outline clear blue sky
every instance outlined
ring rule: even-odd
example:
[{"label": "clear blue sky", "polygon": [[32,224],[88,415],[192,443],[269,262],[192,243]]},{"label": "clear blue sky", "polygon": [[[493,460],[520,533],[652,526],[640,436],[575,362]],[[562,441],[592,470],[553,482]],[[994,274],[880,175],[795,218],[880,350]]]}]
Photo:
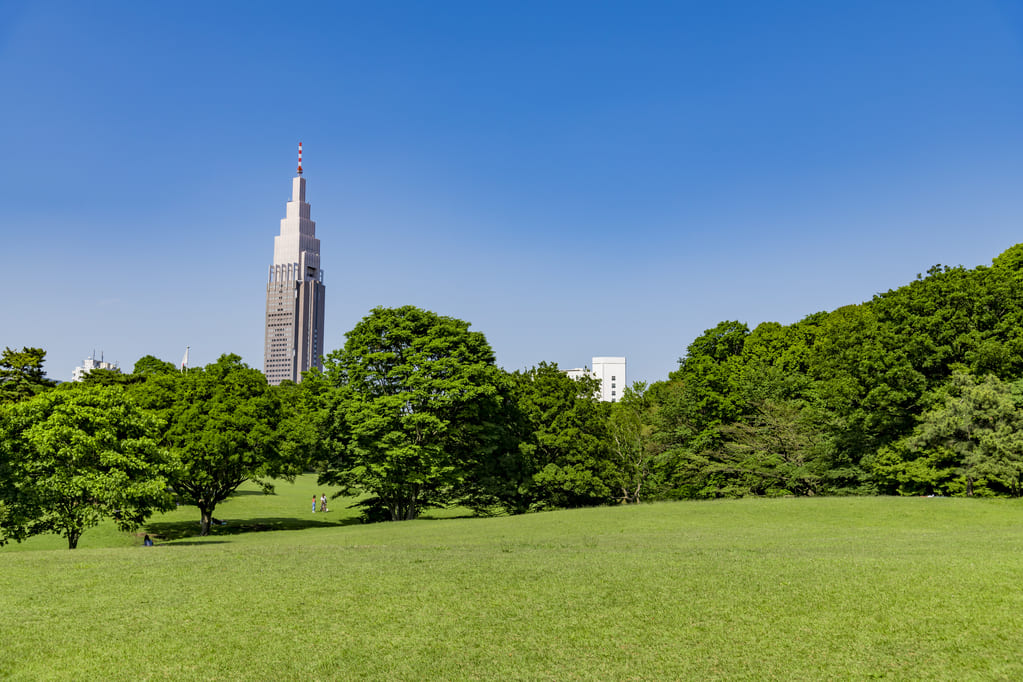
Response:
[{"label": "clear blue sky", "polygon": [[195,366],[232,351],[261,369],[266,273],[294,170],[297,141],[305,143],[305,174],[327,282],[327,349],[340,348],[346,332],[374,306],[411,304],[464,319],[488,336],[501,366],[517,370],[545,360],[580,367],[596,355],[627,355],[631,380],[663,380],[695,336],[722,320],[795,322],[810,313],[866,300],[939,264],[979,266],[1023,238],[1023,10],[1019,3],[983,1],[745,2],[279,2],[0,2],[0,345],[44,347],[50,376],[63,379],[94,349],[129,369],[145,353],[178,363],[187,344]]}]

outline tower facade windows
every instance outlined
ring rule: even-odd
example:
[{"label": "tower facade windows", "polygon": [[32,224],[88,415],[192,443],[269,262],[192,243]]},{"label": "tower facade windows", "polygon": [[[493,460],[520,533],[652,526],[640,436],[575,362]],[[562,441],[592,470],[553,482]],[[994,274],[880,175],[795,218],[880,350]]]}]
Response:
[{"label": "tower facade windows", "polygon": [[274,239],[274,260],[268,272],[264,348],[264,374],[270,384],[276,385],[286,380],[300,381],[302,373],[314,367],[322,368],[320,341],[323,327],[325,308],[324,272],[320,267],[320,240],[315,237],[315,222],[310,219],[311,207],[305,200],[306,181],[302,174],[300,143],[298,172],[292,181],[292,196],[286,207],[286,217],[280,221],[280,234]]}]

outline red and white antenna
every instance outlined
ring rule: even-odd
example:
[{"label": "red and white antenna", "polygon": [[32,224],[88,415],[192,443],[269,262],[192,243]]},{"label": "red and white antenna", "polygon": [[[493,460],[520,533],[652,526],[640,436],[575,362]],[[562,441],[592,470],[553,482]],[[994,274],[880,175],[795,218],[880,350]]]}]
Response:
[{"label": "red and white antenna", "polygon": [[299,142],[298,147],[298,164],[297,171],[298,175],[302,175],[302,142]]}]

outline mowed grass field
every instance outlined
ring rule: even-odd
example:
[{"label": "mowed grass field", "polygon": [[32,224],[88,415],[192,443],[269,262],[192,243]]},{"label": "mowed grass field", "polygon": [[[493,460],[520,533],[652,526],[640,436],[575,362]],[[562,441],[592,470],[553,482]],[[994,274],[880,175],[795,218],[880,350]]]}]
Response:
[{"label": "mowed grass field", "polygon": [[[845,679],[1023,679],[1023,503],[1006,500],[899,498],[760,499],[670,503],[564,511],[499,518],[440,518],[361,526],[341,503],[325,515],[309,513],[314,480],[304,477],[272,497],[244,493],[215,514],[228,522],[207,539],[193,537],[197,512],[185,507],[150,524],[167,539],[144,549],[139,538],[93,529],[77,551],[28,545],[0,550],[0,677],[4,679],[500,680]],[[104,548],[88,542],[111,537]]]}]

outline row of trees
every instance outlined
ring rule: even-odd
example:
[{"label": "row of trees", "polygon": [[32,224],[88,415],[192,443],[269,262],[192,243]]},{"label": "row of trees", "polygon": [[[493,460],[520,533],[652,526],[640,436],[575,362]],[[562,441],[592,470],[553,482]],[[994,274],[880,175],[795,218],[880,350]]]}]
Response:
[{"label": "row of trees", "polygon": [[147,355],[128,376],[98,369],[79,385],[54,386],[44,377],[42,349],[5,350],[0,364],[0,541],[40,532],[60,532],[73,548],[83,530],[104,516],[133,529],[154,512],[182,500],[200,508],[202,534],[208,533],[215,507],[249,479],[271,490],[270,481],[312,468],[345,494],[360,495],[367,519],[406,520],[431,507],[459,504],[482,514],[660,499],[766,495],[870,494],[874,493],[1020,495],[1023,463],[1023,244],[978,269],[936,267],[910,284],[862,304],[811,315],[793,325],[723,322],[691,342],[677,369],[663,382],[633,385],[617,404],[598,402],[594,379],[572,380],[551,363],[512,373],[499,369],[485,337],[465,322],[412,307],[374,309],[302,383],[269,387],[261,375],[230,354],[203,368],[179,372],[170,364]]},{"label": "row of trees", "polygon": [[56,386],[42,378],[43,350],[27,348],[18,353],[7,348],[0,360],[0,386],[18,386],[17,392],[3,391],[0,406],[0,543],[49,531],[66,537],[70,549],[76,547],[81,534],[104,518],[112,518],[123,530],[137,530],[153,513],[183,502],[199,507],[201,535],[208,534],[214,508],[247,480],[259,481],[269,492],[272,478],[294,476],[304,464],[293,449],[281,447],[289,421],[281,399],[259,372],[245,366],[237,355],[225,355],[209,366],[179,372],[170,364],[149,356],[140,359],[131,375],[101,369],[91,372],[83,383]]},{"label": "row of trees", "polygon": [[481,514],[609,502],[628,488],[614,463],[608,406],[595,400],[596,380],[575,381],[549,364],[511,374],[498,368],[486,338],[463,321],[410,307],[375,309],[348,334],[345,346],[325,357],[323,371],[310,371],[301,383],[269,387],[263,376],[230,354],[205,367],[178,372],[173,365],[148,355],[138,361],[130,374],[95,369],[80,383],[55,386],[44,378],[42,349],[4,350],[0,366],[0,524],[0,542],[43,532],[61,533],[73,549],[84,530],[107,517],[126,530],[137,529],[153,513],[183,502],[199,507],[201,535],[208,534],[215,508],[247,480],[272,491],[271,481],[312,469],[345,494],[359,495],[367,519],[411,520],[430,507],[463,504]]},{"label": "row of trees", "polygon": [[641,420],[645,428],[643,441],[655,464],[650,484],[657,497],[693,498],[750,495],[878,494],[1019,495],[1023,466],[1023,382],[1023,245],[1017,245],[996,258],[990,268],[935,267],[908,285],[873,297],[872,301],[810,316],[789,326],[766,322],[752,330],[738,321],[724,321],[692,342],[677,370],[645,392]]},{"label": "row of trees", "polygon": [[618,472],[613,468],[608,425],[609,406],[595,399],[595,380],[571,380],[553,365],[543,364],[528,371],[509,373],[496,367],[493,353],[483,334],[470,330],[466,322],[408,306],[394,309],[376,308],[349,333],[344,347],[325,356],[323,372],[310,372],[294,390],[315,429],[303,435],[323,481],[336,485],[346,494],[371,494],[361,503],[369,519],[415,519],[424,509],[452,504],[466,505],[480,514],[498,511],[517,513],[545,507],[603,503],[613,499]]}]

